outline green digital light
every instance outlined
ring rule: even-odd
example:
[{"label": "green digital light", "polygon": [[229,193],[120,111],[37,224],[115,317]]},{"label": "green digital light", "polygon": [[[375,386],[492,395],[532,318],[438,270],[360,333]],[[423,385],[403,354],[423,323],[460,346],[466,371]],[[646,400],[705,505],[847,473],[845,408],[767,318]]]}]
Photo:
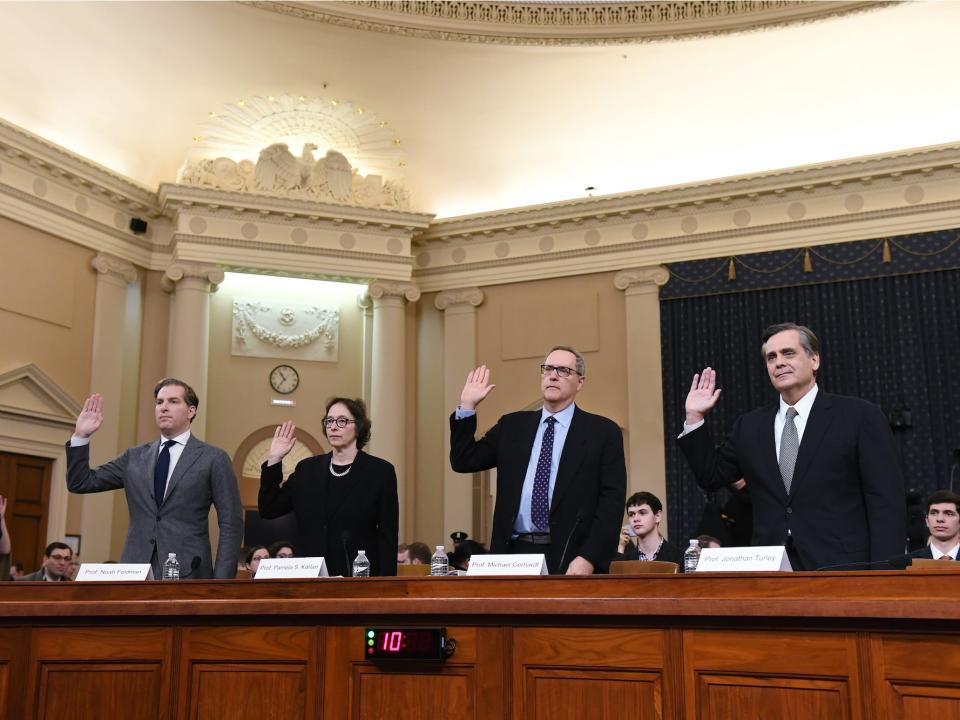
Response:
[{"label": "green digital light", "polygon": [[374,640],[372,639],[367,640],[368,646],[372,647],[374,644]]}]

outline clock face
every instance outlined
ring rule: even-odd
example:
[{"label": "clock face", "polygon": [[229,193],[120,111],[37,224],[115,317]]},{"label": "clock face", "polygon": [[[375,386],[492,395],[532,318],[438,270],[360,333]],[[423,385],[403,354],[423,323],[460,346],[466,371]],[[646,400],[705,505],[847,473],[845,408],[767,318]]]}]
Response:
[{"label": "clock face", "polygon": [[299,384],[299,376],[296,370],[292,366],[286,365],[279,365],[272,370],[269,377],[271,387],[277,392],[283,394],[288,394],[296,390]]}]

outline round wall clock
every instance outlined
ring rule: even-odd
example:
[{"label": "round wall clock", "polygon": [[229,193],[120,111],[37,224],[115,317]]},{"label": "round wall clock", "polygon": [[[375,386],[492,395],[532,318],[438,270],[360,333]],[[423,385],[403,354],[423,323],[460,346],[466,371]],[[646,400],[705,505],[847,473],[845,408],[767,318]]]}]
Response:
[{"label": "round wall clock", "polygon": [[270,372],[269,378],[270,384],[274,391],[281,394],[289,394],[296,390],[299,384],[299,375],[295,368],[289,365],[279,365]]}]

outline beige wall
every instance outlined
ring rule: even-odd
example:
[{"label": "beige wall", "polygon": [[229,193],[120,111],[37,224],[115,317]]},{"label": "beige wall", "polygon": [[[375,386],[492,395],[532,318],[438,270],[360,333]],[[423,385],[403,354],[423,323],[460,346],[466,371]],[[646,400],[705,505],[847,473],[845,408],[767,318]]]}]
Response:
[{"label": "beige wall", "polygon": [[0,372],[34,363],[75,400],[82,402],[89,392],[96,274],[89,263],[96,253],[0,216],[0,338]]},{"label": "beige wall", "polygon": [[[412,531],[407,538],[400,538],[401,542],[422,541],[432,546],[443,541],[443,470],[447,459],[444,453],[444,437],[447,432],[447,416],[451,410],[443,407],[443,313],[434,307],[435,294],[424,294],[417,304],[416,342],[417,347],[415,419],[415,486],[411,495],[413,518]],[[464,492],[469,492],[469,480],[464,477]]]},{"label": "beige wall", "polygon": [[540,397],[538,368],[546,351],[553,345],[572,345],[585,355],[587,380],[576,401],[585,410],[610,417],[622,427],[626,425],[627,414],[623,294],[613,286],[613,274],[602,273],[591,275],[488,287],[484,287],[485,301],[478,309],[478,353],[480,362],[490,367],[497,387],[485,401],[480,411],[479,428],[489,427],[501,415],[538,401]]}]

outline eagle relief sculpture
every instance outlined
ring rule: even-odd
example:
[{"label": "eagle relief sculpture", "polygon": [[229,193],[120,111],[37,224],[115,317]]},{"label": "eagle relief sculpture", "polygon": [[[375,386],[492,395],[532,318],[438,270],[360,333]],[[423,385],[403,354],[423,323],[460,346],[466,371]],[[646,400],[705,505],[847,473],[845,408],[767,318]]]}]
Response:
[{"label": "eagle relief sculpture", "polygon": [[237,162],[225,157],[186,161],[178,174],[178,182],[182,184],[241,192],[259,192],[311,200],[402,210],[409,210],[409,196],[403,185],[374,174],[364,176],[352,167],[348,159],[341,153],[331,149],[321,159],[315,159],[314,153],[319,147],[312,143],[304,143],[300,157],[293,155],[286,143],[274,143],[261,150],[256,165],[247,159]]}]

